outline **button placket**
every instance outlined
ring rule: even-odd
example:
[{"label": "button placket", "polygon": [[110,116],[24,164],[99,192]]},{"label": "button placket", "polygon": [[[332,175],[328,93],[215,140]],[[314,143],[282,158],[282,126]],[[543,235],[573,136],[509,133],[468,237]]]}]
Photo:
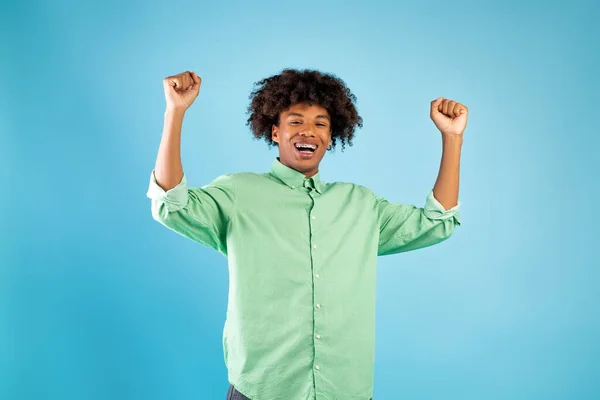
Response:
[{"label": "button placket", "polygon": [[[310,185],[307,185],[309,189],[309,195],[312,201],[312,206],[309,212],[310,242],[311,256],[311,260],[313,271],[313,298],[316,302],[319,298],[320,286],[316,286],[319,282],[315,281],[321,276],[316,271],[318,266],[315,256],[318,248],[314,234],[315,228],[315,221],[317,220],[317,216],[315,212],[315,204],[316,190],[312,189]],[[315,331],[320,328],[322,319],[319,312],[321,308],[321,303],[316,303],[314,306],[315,329],[313,332],[314,336],[315,355],[314,356],[314,369],[320,371],[321,367],[320,362],[320,350],[321,334]]]}]

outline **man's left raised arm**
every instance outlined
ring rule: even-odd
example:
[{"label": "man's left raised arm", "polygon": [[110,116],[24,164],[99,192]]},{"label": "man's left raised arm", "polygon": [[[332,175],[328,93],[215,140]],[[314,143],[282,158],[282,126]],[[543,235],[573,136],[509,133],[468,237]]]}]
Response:
[{"label": "man's left raised arm", "polygon": [[460,161],[461,152],[463,141],[463,133],[466,127],[468,115],[468,108],[462,104],[452,100],[441,97],[431,102],[430,116],[434,123],[441,133],[442,139],[442,153],[439,172],[433,190],[433,194],[436,200],[447,210],[448,210],[458,205],[459,185]]},{"label": "man's left raised arm", "polygon": [[431,117],[436,126],[441,131],[443,149],[439,173],[433,189],[428,193],[424,208],[419,208],[413,205],[390,203],[383,198],[375,196],[375,202],[380,228],[378,255],[389,255],[431,246],[447,239],[453,232],[456,226],[460,224],[459,212],[460,206],[458,199],[460,158],[464,131],[466,126],[468,110],[465,105],[441,97],[431,102]]}]

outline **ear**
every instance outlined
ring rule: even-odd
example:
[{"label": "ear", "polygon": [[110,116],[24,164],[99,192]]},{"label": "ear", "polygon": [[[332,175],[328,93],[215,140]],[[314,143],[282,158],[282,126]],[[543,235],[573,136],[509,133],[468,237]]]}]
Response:
[{"label": "ear", "polygon": [[278,128],[276,125],[272,125],[272,139],[275,143],[279,144]]}]

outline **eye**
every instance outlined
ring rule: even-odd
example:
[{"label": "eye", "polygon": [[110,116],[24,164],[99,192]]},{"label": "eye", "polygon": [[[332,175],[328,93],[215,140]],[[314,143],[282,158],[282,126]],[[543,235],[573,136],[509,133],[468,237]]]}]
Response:
[{"label": "eye", "polygon": [[327,125],[323,124],[316,124],[319,126],[324,127]]},{"label": "eye", "polygon": [[299,121],[292,121],[291,124],[300,124],[303,122]]}]

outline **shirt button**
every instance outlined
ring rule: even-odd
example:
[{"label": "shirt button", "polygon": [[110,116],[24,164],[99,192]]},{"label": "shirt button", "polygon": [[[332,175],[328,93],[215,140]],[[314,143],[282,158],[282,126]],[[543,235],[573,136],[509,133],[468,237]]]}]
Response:
[{"label": "shirt button", "polygon": [[318,273],[314,275],[316,276],[314,277],[319,278],[319,274]]},{"label": "shirt button", "polygon": [[292,189],[295,189],[295,186],[291,186]]},{"label": "shirt button", "polygon": [[321,368],[319,367],[321,366],[317,365],[314,367],[318,370]]},{"label": "shirt button", "polygon": [[316,308],[320,308],[320,304],[316,304]]},{"label": "shirt button", "polygon": [[315,220],[316,218],[317,217],[313,215],[311,218],[313,219],[311,220]]},{"label": "shirt button", "polygon": [[320,335],[318,333],[316,336],[317,339],[320,339]]},{"label": "shirt button", "polygon": [[313,249],[316,249],[317,247],[317,245],[315,244],[313,244]]}]

